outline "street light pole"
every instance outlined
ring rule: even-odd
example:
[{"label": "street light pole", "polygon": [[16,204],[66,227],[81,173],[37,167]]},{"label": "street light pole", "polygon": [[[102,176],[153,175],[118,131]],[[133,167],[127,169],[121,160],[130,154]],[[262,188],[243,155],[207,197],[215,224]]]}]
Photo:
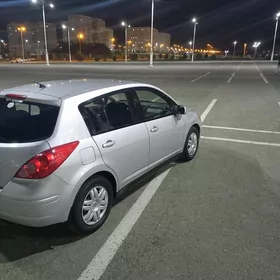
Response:
[{"label": "street light pole", "polygon": [[[48,52],[47,37],[46,23],[45,14],[45,0],[38,0],[41,2],[42,6],[42,11],[43,23],[44,35],[45,53],[46,61],[46,65],[49,66],[49,56]],[[51,2],[49,5],[50,8],[54,8],[54,6]],[[34,3],[36,3],[39,1],[37,0],[30,0]]]},{"label": "street light pole", "polygon": [[[70,34],[70,30],[69,26],[67,26],[63,24],[62,27],[64,29],[68,28],[67,29],[67,34],[68,46],[69,56],[69,60],[70,64],[72,62],[71,49],[71,43]],[[74,30],[74,28],[71,29]]]},{"label": "street light pole", "polygon": [[236,40],[234,43],[233,59],[234,61],[235,58],[236,48],[237,42]]},{"label": "street light pole", "polygon": [[71,63],[72,62],[71,51],[71,46],[70,35],[70,31],[68,26],[67,30],[68,42],[69,57],[69,62]]},{"label": "street light pole", "polygon": [[275,31],[273,43],[273,46],[271,56],[271,62],[273,62],[275,50],[275,45],[277,36],[278,26],[279,19],[280,15],[280,11],[276,16],[276,20]]},{"label": "street light pole", "polygon": [[253,46],[255,49],[254,56],[254,60],[256,58],[257,54],[257,50],[261,43],[262,42],[255,42]]},{"label": "street light pole", "polygon": [[124,26],[125,30],[125,46],[124,44],[125,48],[125,61],[127,64],[128,58],[128,28],[132,27],[126,23],[128,22],[123,21],[122,20],[121,25]]},{"label": "street light pole", "polygon": [[127,63],[128,59],[128,42],[127,44],[128,38],[128,27],[126,22],[125,27],[125,63]]},{"label": "street light pole", "polygon": [[198,23],[197,22],[196,18],[193,18],[192,22],[194,23],[194,27],[193,38],[192,48],[193,46],[192,57],[192,62],[194,62],[194,58],[195,46],[196,32],[196,27]]},{"label": "street light pole", "polygon": [[150,63],[149,67],[153,67],[153,48],[154,32],[153,34],[154,26],[154,0],[152,0],[151,13],[151,40],[150,45],[151,43],[150,52]]},{"label": "street light pole", "polygon": [[47,34],[46,27],[45,12],[45,5],[44,0],[42,2],[42,10],[43,22],[44,34],[45,50],[46,65],[48,66],[50,65],[49,62],[48,45],[47,47]]},{"label": "street light pole", "polygon": [[25,53],[24,48],[23,33],[23,31],[27,30],[24,28],[26,27],[21,27],[17,29],[20,31],[21,36],[21,40],[22,54],[22,58],[24,61],[25,58],[24,51]]}]

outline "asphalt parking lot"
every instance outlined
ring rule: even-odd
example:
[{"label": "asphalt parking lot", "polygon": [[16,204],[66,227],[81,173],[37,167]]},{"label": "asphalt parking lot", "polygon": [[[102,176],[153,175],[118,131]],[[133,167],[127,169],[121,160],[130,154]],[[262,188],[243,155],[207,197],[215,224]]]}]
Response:
[{"label": "asphalt parking lot", "polygon": [[57,79],[83,79],[99,77],[139,81],[159,86],[175,98],[183,105],[197,110],[202,117],[204,126],[198,156],[194,161],[187,164],[177,163],[168,164],[158,173],[159,177],[150,180],[140,186],[136,186],[132,191],[115,205],[107,222],[98,232],[86,237],[78,237],[72,234],[62,225],[39,229],[35,229],[11,224],[0,221],[0,279],[7,280],[57,280],[157,279],[162,280],[176,279],[231,280],[280,279],[280,174],[279,170],[280,154],[280,72],[274,76],[274,64],[259,62],[229,62],[225,63],[187,63],[155,64],[155,68],[148,68],[144,63],[123,65],[100,64],[84,65],[57,64],[48,67],[43,65],[0,65],[0,89],[31,82]]}]

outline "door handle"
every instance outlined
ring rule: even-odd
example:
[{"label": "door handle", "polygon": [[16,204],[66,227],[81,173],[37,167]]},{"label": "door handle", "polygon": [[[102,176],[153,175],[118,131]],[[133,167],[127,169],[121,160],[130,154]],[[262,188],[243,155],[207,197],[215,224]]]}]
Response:
[{"label": "door handle", "polygon": [[157,132],[159,129],[159,128],[155,126],[149,131],[153,132]]},{"label": "door handle", "polygon": [[109,148],[115,145],[115,141],[109,140],[104,144],[101,146],[104,148]]}]

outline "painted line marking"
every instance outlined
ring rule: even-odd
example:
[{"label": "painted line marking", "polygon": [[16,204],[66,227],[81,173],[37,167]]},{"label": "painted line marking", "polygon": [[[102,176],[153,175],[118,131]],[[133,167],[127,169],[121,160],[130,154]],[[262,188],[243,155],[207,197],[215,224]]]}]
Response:
[{"label": "painted line marking", "polygon": [[280,106],[280,102],[278,102],[279,107]]},{"label": "painted line marking", "polygon": [[203,125],[203,128],[209,128],[213,129],[228,130],[236,131],[249,132],[258,133],[271,134],[275,134],[280,135],[280,132],[276,131],[257,130],[251,129],[236,128],[232,127],[227,127],[215,126]]},{"label": "painted line marking", "polygon": [[210,72],[207,73],[191,81],[191,83],[192,83],[202,78],[207,76],[208,75],[212,73]]},{"label": "painted line marking", "polygon": [[170,171],[171,168],[166,171],[151,181],[137,200],[131,208],[127,213],[120,223],[107,240],[92,260],[79,278],[78,280],[98,280],[103,274],[110,263],[123,242],[130,232],[140,217],[146,207]]},{"label": "painted line marking", "polygon": [[215,104],[218,100],[219,99],[213,99],[211,103],[210,103],[206,109],[202,114],[201,117],[201,121],[204,122],[207,116],[210,112],[214,106]]},{"label": "painted line marking", "polygon": [[264,82],[268,84],[268,82],[266,78],[264,77],[263,73],[260,73],[260,75],[264,81]]},{"label": "painted line marking", "polygon": [[218,141],[229,142],[237,143],[248,144],[258,145],[265,146],[280,147],[280,143],[276,143],[262,142],[251,141],[243,140],[228,138],[211,137],[201,136],[201,139],[210,140]]},{"label": "painted line marking", "polygon": [[227,82],[228,83],[230,83],[235,75],[237,73],[233,73],[232,75]]},{"label": "painted line marking", "polygon": [[239,65],[237,68],[237,70],[239,70],[241,66]]},{"label": "painted line marking", "polygon": [[[166,171],[155,178],[150,182],[137,200],[127,213],[125,216],[106,241],[95,256],[88,265],[81,275],[78,280],[99,280],[112,260],[115,255],[122,244],[134,226],[149,203],[164,180],[172,168],[171,168]],[[205,120],[210,111],[217,101],[217,99],[213,99],[202,115],[202,119]]]}]

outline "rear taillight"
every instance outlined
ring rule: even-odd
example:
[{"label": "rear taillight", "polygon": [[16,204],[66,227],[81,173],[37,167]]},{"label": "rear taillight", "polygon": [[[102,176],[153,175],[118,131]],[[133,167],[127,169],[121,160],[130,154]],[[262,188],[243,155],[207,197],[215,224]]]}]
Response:
[{"label": "rear taillight", "polygon": [[50,175],[68,158],[78,145],[79,141],[74,142],[70,143],[64,145],[58,146],[40,153],[35,156],[22,166],[15,176],[15,178],[36,179],[41,179],[46,177]]}]

